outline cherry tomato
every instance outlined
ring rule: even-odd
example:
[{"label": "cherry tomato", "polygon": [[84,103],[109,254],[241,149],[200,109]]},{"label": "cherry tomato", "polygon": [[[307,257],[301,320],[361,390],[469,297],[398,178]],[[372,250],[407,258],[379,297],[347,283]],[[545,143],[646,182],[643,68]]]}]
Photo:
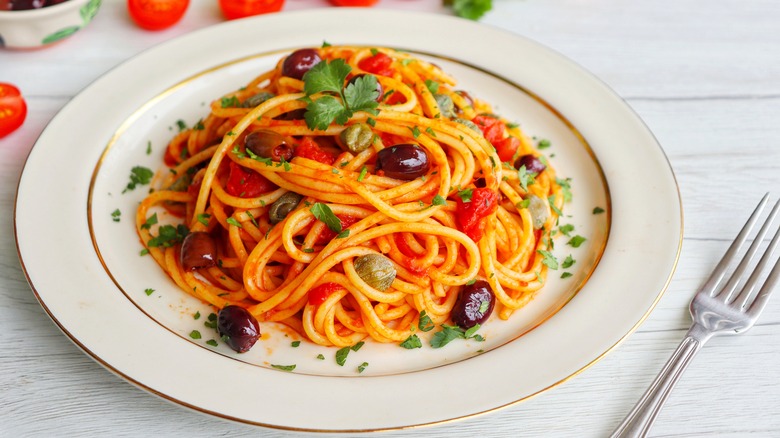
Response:
[{"label": "cherry tomato", "polygon": [[496,211],[498,206],[498,193],[487,188],[478,188],[473,189],[471,198],[469,202],[464,202],[461,196],[456,197],[457,208],[456,209],[456,219],[462,231],[475,242],[479,242],[483,236],[488,217]]},{"label": "cherry tomato", "polygon": [[390,56],[380,52],[377,52],[376,54],[364,59],[360,61],[358,65],[362,70],[379,75],[386,76],[391,76],[396,72],[391,67],[393,60]]},{"label": "cherry tomato", "polygon": [[280,11],[284,5],[285,0],[219,0],[219,4],[225,18],[229,20],[262,14]]},{"label": "cherry tomato", "polygon": [[485,138],[494,145],[505,137],[506,126],[498,119],[484,115],[475,116],[472,120],[482,131]]},{"label": "cherry tomato", "polygon": [[170,27],[178,22],[183,16],[189,4],[189,0],[128,0],[128,6],[129,14],[139,27],[149,30],[161,30]]},{"label": "cherry tomato", "polygon": [[278,187],[260,174],[252,170],[239,165],[231,161],[229,164],[229,174],[225,189],[228,194],[243,198],[252,198],[276,189]]},{"label": "cherry tomato", "polygon": [[330,2],[337,6],[342,6],[351,7],[355,6],[360,7],[369,7],[374,5],[380,0],[330,0]]},{"label": "cherry tomato", "polygon": [[27,111],[26,103],[22,97],[20,91],[14,86],[7,83],[0,83],[0,138],[4,137],[19,128],[23,123],[26,117]]},{"label": "cherry tomato", "polygon": [[[329,228],[325,227],[317,238],[316,243],[324,245],[328,243],[336,237],[337,233],[333,231]],[[341,223],[342,229],[343,230],[347,228],[360,220],[361,219],[353,216],[345,215],[337,215]]]},{"label": "cherry tomato", "polygon": [[493,144],[497,151],[499,158],[502,162],[512,162],[513,159],[521,143],[519,139],[515,137],[509,136],[509,137],[499,140]]}]

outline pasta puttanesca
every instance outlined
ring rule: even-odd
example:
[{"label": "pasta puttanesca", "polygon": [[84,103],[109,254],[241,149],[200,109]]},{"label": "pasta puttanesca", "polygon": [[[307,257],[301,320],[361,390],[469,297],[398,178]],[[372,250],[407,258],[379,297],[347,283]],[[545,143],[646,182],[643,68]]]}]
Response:
[{"label": "pasta puttanesca", "polygon": [[[550,232],[565,201],[553,170],[519,127],[492,113],[491,105],[455,88],[455,80],[436,65],[392,49],[330,46],[313,49],[325,67],[338,61],[350,67],[345,87],[340,92],[305,93],[306,81],[285,75],[285,58],[240,89],[214,100],[207,117],[171,139],[164,157],[170,172],[156,178],[156,187],[137,209],[137,232],[150,254],[181,289],[220,309],[233,304],[247,309],[258,321],[277,321],[288,325],[316,344],[349,347],[369,337],[380,342],[400,343],[412,335],[424,314],[434,324],[448,324],[460,290],[477,279],[487,282],[495,297],[495,313],[504,320],[528,302],[543,285],[548,268],[543,259],[551,244]],[[343,105],[357,89],[354,78],[370,75],[375,86],[376,108],[357,111],[312,130],[306,117],[317,102]],[[380,151],[402,143],[423,150],[429,163],[420,175],[397,180],[377,164]],[[389,259],[396,276],[385,290],[376,287],[355,269],[356,259],[371,255]],[[214,247],[205,266],[185,267],[179,238],[188,233],[203,236]],[[253,153],[248,137],[254,131],[287,147],[288,158]],[[161,207],[184,221],[171,240],[149,222],[151,213]],[[288,192],[296,193],[282,216],[272,222],[269,211]],[[341,133],[351,126],[364,139],[362,151],[345,144],[357,140]]]}]

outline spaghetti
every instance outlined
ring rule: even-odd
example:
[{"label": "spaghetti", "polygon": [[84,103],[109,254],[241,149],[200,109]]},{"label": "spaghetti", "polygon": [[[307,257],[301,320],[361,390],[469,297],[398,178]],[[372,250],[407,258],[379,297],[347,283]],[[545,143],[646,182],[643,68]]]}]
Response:
[{"label": "spaghetti", "polygon": [[[544,259],[551,246],[550,232],[564,203],[561,186],[553,171],[520,128],[493,114],[490,105],[454,88],[456,80],[431,63],[392,49],[327,46],[293,53],[243,87],[212,102],[210,115],[170,140],[164,159],[170,171],[156,180],[157,188],[140,203],[136,219],[138,235],[150,254],[181,289],[220,309],[240,305],[259,321],[284,322],[316,344],[349,347],[365,339],[398,343],[408,339],[422,323],[445,324],[452,320],[460,295],[477,281],[490,290],[491,305],[479,306],[485,319],[494,302],[497,315],[504,320],[528,302],[542,286],[548,269]],[[156,225],[159,206],[184,220],[178,227]]]}]

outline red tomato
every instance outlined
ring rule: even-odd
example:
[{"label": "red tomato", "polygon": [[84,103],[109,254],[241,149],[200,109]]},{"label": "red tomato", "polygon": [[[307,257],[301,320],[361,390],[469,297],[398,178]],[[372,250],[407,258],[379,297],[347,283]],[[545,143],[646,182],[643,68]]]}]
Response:
[{"label": "red tomato", "polygon": [[498,119],[488,116],[480,115],[471,120],[482,130],[484,136],[490,143],[495,145],[496,143],[504,138],[506,128],[504,124]]},{"label": "red tomato", "polygon": [[309,291],[309,296],[308,303],[314,305],[319,305],[325,302],[328,297],[333,293],[343,288],[342,286],[336,283],[328,282],[329,283],[324,283],[314,288]]},{"label": "red tomato", "polygon": [[245,168],[231,161],[229,164],[229,174],[225,189],[228,194],[243,198],[252,198],[276,189],[278,187],[260,174],[251,169]]},{"label": "red tomato", "polygon": [[0,83],[0,138],[4,137],[19,128],[23,123],[26,117],[27,111],[26,103],[22,97],[20,91],[13,85],[6,83]]},{"label": "red tomato", "polygon": [[379,75],[386,76],[392,76],[396,71],[390,67],[393,61],[391,57],[378,51],[376,54],[362,60],[358,64],[359,68],[365,71]]},{"label": "red tomato", "polygon": [[336,161],[336,157],[330,153],[322,149],[315,141],[308,137],[304,137],[295,150],[295,156],[310,159],[324,164],[331,165]]},{"label": "red tomato", "polygon": [[220,7],[225,18],[229,20],[262,14],[280,11],[286,0],[219,0]]},{"label": "red tomato", "polygon": [[[321,232],[316,241],[317,244],[327,244],[337,236],[335,232],[326,227],[321,231]],[[342,230],[347,229],[347,228],[360,220],[359,218],[352,216],[345,215],[337,216],[341,222]]]},{"label": "red tomato", "polygon": [[343,6],[350,7],[354,6],[363,7],[369,7],[374,5],[380,0],[330,0],[330,2],[337,6]]},{"label": "red tomato", "polygon": [[457,208],[456,211],[456,219],[462,231],[475,242],[479,242],[483,236],[488,217],[496,211],[498,206],[498,193],[487,188],[473,188],[470,202],[464,202],[460,196],[456,197]]},{"label": "red tomato", "polygon": [[149,30],[160,30],[168,28],[178,22],[183,16],[189,4],[189,0],[128,0],[128,6],[129,14],[139,27]]},{"label": "red tomato", "polygon": [[497,151],[499,157],[502,162],[511,162],[519,147],[521,143],[519,139],[511,136],[506,138],[499,140],[493,144]]}]

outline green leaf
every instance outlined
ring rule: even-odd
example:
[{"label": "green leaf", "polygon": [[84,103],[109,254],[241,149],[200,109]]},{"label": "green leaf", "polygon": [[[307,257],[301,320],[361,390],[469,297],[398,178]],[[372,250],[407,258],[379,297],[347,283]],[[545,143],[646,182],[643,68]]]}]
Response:
[{"label": "green leaf", "polygon": [[46,45],[61,40],[70,36],[79,30],[80,30],[81,26],[71,26],[66,28],[61,29],[49,35],[42,40],[42,44]]},{"label": "green leaf", "polygon": [[456,326],[442,325],[442,330],[434,334],[433,338],[432,338],[430,343],[432,348],[440,348],[446,345],[450,342],[455,339],[461,339],[465,338],[465,334],[463,330]]},{"label": "green leaf", "polygon": [[566,269],[570,267],[576,263],[576,260],[570,255],[569,254],[563,262],[562,261],[561,267],[564,269]]},{"label": "green leaf", "polygon": [[197,330],[192,330],[189,335],[192,339],[201,339],[201,333]]},{"label": "green leaf", "polygon": [[361,341],[349,348],[353,351],[357,352],[365,343],[364,341]]},{"label": "green leaf", "polygon": [[217,347],[218,346],[218,342],[216,340],[212,339],[209,340],[205,343],[213,347]]},{"label": "green leaf", "polygon": [[461,190],[457,192],[457,195],[461,198],[462,202],[467,203],[471,202],[473,194],[473,189],[468,188],[470,189],[467,189]]},{"label": "green leaf", "polygon": [[291,343],[291,347],[296,348],[300,346],[301,342],[302,341],[297,340],[292,342]]},{"label": "green leaf", "polygon": [[432,201],[432,205],[446,205],[446,199],[440,195],[437,194],[433,199]]},{"label": "green leaf", "polygon": [[204,214],[198,214],[197,217],[197,221],[204,225],[208,226],[209,222],[209,220],[211,216],[208,214],[202,213]]},{"label": "green leaf", "polygon": [[358,182],[362,182],[366,175],[368,170],[366,166],[363,166],[357,179]]},{"label": "green leaf", "polygon": [[518,176],[520,184],[524,191],[528,192],[528,186],[533,185],[535,182],[534,174],[528,172],[524,164],[518,170]]},{"label": "green leaf", "polygon": [[154,172],[149,169],[145,167],[140,166],[136,166],[131,169],[130,178],[129,176],[130,181],[122,192],[123,193],[133,190],[139,185],[144,185],[149,184],[154,174]]},{"label": "green leaf", "polygon": [[537,145],[538,149],[546,149],[550,147],[552,145],[551,144],[550,140],[546,139],[542,139],[538,141]]},{"label": "green leaf", "polygon": [[603,208],[599,207],[595,207],[592,212],[594,215],[599,214],[601,214],[605,212],[605,210]]},{"label": "green leaf", "polygon": [[452,2],[453,10],[457,16],[472,20],[477,20],[483,16],[487,12],[491,10],[492,6],[492,0],[455,0]]},{"label": "green leaf", "polygon": [[576,235],[570,239],[567,243],[567,244],[573,246],[571,247],[577,248],[583,243],[587,240],[584,236]]},{"label": "green leaf", "polygon": [[561,225],[558,229],[560,233],[568,237],[573,230],[575,229],[574,225],[570,224],[564,224],[566,225]]},{"label": "green leaf", "polygon": [[153,292],[154,294],[155,290],[151,288],[146,288],[145,291],[144,291],[147,296],[150,296]]},{"label": "green leaf", "polygon": [[227,217],[226,222],[230,225],[235,226],[239,228],[242,228],[242,226],[240,222],[234,218],[232,217],[228,218]]},{"label": "green leaf", "polygon": [[328,205],[321,203],[314,203],[310,209],[310,211],[314,217],[326,224],[330,230],[336,233],[340,233],[342,230],[342,225],[340,220],[332,211]]},{"label": "green leaf", "polygon": [[561,279],[565,279],[573,276],[574,275],[569,272],[563,272],[560,277]]},{"label": "green leaf", "polygon": [[363,362],[357,369],[359,373],[362,373],[367,367],[369,365],[368,362]]},{"label": "green leaf", "polygon": [[433,94],[437,93],[440,85],[439,83],[430,79],[426,79],[425,81],[425,85],[428,90]]},{"label": "green leaf", "polygon": [[404,341],[400,344],[401,347],[407,349],[411,349],[422,348],[422,343],[420,339],[416,334],[412,334]]},{"label": "green leaf", "polygon": [[143,225],[141,225],[141,229],[149,229],[154,225],[158,223],[158,220],[157,213],[155,213],[147,219]]},{"label": "green leaf", "polygon": [[336,361],[339,366],[343,366],[345,363],[348,355],[351,350],[350,347],[343,347],[336,352]]},{"label": "green leaf", "polygon": [[115,209],[111,214],[112,220],[115,222],[120,222],[121,215],[121,211],[119,209]]},{"label": "green leaf", "polygon": [[[480,326],[481,328],[480,324],[476,324],[464,332],[464,336],[466,339],[474,337],[475,333],[479,330]],[[487,303],[489,307],[489,302],[484,302]]]},{"label": "green leaf", "polygon": [[550,269],[557,270],[559,266],[558,260],[551,252],[543,250],[537,250],[537,254],[538,253],[543,256],[542,263],[550,268]]},{"label": "green leaf", "polygon": [[424,332],[427,332],[431,330],[435,327],[431,319],[427,314],[424,309],[420,314],[418,325],[418,329]]},{"label": "green leaf", "polygon": [[175,227],[171,225],[163,225],[158,228],[158,236],[152,238],[147,242],[147,246],[152,247],[171,247],[180,242],[189,234],[188,228],[181,224]]},{"label": "green leaf", "polygon": [[296,365],[295,364],[291,365],[283,365],[271,364],[272,367],[283,371],[289,371],[287,372],[293,371],[296,367]]},{"label": "green leaf", "polygon": [[232,96],[230,97],[224,97],[220,99],[220,102],[221,108],[241,107],[241,104],[239,100],[236,96]]},{"label": "green leaf", "polygon": [[352,82],[345,87],[343,92],[346,103],[348,109],[355,112],[360,111],[364,111],[374,115],[379,114],[376,110],[378,104],[377,99],[379,96],[379,92],[377,89],[377,81],[375,75],[365,75],[358,77]]},{"label": "green leaf", "polygon": [[312,130],[318,129],[325,130],[329,127],[330,123],[337,119],[337,122],[343,119],[345,124],[344,117],[349,118],[342,103],[337,99],[331,96],[325,96],[313,101],[307,105],[304,117],[308,127]]},{"label": "green leaf", "polygon": [[304,91],[307,96],[322,92],[332,92],[340,95],[345,81],[352,69],[343,59],[336,59],[330,62],[326,61],[320,62],[313,67],[303,76],[304,86]]}]

